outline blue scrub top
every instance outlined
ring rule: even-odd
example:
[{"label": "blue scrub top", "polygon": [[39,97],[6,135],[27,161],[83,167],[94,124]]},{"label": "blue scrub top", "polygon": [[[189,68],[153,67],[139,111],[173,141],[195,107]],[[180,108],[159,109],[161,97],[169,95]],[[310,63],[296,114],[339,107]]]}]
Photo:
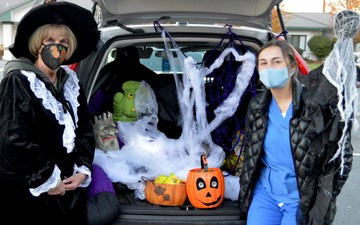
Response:
[{"label": "blue scrub top", "polygon": [[280,203],[291,203],[299,201],[299,195],[296,178],[290,142],[289,122],[292,116],[292,112],[293,104],[291,103],[286,113],[285,117],[283,117],[279,108],[274,98],[272,98],[269,109],[269,118],[264,143],[264,153],[261,158],[264,165],[261,172],[259,183],[274,199]]}]

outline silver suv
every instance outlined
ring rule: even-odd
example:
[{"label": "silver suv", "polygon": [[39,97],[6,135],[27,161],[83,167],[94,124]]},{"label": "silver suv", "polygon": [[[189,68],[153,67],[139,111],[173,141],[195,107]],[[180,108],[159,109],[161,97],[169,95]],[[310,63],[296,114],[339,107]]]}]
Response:
[{"label": "silver suv", "polygon": [[[166,30],[183,54],[194,59],[199,68],[210,65],[226,47],[232,47],[242,54],[248,51],[255,53],[265,43],[275,36],[270,29],[271,19],[271,10],[282,1],[280,0],[176,0],[93,0],[94,4],[93,11],[101,29],[101,37],[96,51],[91,53],[87,58],[76,65],[75,69],[88,97],[89,109],[94,115],[100,115],[105,112],[113,112],[113,96],[121,90],[122,83],[128,80],[145,80],[154,91],[158,105],[158,129],[169,138],[176,139],[181,135],[181,115],[178,102],[174,74],[182,75],[181,69],[171,67],[165,53],[164,41],[161,35],[161,30]],[[188,202],[179,207],[169,207],[150,204],[145,200],[137,198],[132,190],[122,183],[114,182],[122,208],[121,213],[114,224],[243,224],[247,223],[240,220],[237,200],[225,198],[221,206],[213,209],[201,209],[195,208]],[[257,74],[254,69],[253,77],[245,93],[241,98],[240,104],[234,115],[222,123],[211,135],[215,143],[223,148],[227,157],[232,155],[241,145],[235,137],[242,129],[248,100],[258,91]],[[222,66],[215,70],[204,79],[208,115],[209,120],[214,117],[212,112],[229,93],[233,87],[229,83],[234,83],[234,75],[241,65],[228,57]],[[237,177],[239,166],[231,168],[222,168],[230,174]],[[106,93],[107,97],[98,99],[99,92]]]}]

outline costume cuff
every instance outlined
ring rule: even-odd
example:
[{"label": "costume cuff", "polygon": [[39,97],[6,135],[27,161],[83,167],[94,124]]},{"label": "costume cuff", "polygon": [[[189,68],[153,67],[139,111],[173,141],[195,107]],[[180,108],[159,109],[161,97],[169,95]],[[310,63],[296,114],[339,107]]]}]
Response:
[{"label": "costume cuff", "polygon": [[29,189],[32,195],[37,197],[38,196],[43,193],[44,193],[57,186],[59,180],[61,180],[60,175],[61,173],[59,168],[55,165],[54,170],[49,179],[43,184],[36,188],[31,188]]},{"label": "costume cuff", "polygon": [[84,166],[78,167],[75,163],[74,168],[74,173],[78,173],[79,172],[84,174],[88,176],[87,177],[84,182],[79,185],[81,187],[86,187],[90,184],[91,180],[91,172],[89,168],[83,165]]}]

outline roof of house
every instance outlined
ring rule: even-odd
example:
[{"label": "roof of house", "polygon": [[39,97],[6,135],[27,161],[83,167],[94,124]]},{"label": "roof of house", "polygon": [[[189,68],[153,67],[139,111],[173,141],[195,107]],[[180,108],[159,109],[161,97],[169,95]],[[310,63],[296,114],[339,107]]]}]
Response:
[{"label": "roof of house", "polygon": [[[5,0],[5,4],[0,4],[0,23],[3,22],[14,22],[13,12],[26,8],[32,7],[36,1],[36,0],[9,0]],[[37,1],[41,1],[39,0],[37,0]]]},{"label": "roof of house", "polygon": [[[0,9],[0,23],[3,22],[14,22],[13,19],[12,12],[23,9],[25,7],[30,8],[43,4],[44,0],[1,0]],[[67,1],[81,6],[89,10],[91,10],[93,3],[91,0],[56,0],[59,1]]]},{"label": "roof of house", "polygon": [[2,3],[0,5],[0,14],[1,14],[5,12],[9,11],[16,8],[17,7],[25,3],[32,2],[34,2],[34,0],[2,0]]},{"label": "roof of house", "polygon": [[327,30],[332,29],[333,23],[333,15],[329,13],[309,13],[297,12],[295,13],[287,13],[284,17],[284,21],[286,29],[291,30],[300,30],[298,29],[305,30]]}]

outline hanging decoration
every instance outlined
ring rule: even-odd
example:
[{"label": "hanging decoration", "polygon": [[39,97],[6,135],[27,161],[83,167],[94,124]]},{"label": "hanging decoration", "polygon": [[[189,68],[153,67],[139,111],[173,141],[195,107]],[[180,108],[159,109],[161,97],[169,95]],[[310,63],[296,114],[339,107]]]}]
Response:
[{"label": "hanging decoration", "polygon": [[356,132],[359,126],[357,119],[354,116],[357,112],[358,97],[356,87],[356,70],[353,57],[353,36],[359,31],[360,23],[360,18],[359,14],[351,10],[343,10],[335,15],[334,25],[334,30],[337,37],[337,40],[334,45],[333,49],[325,60],[323,69],[323,73],[329,82],[337,88],[338,92],[338,103],[337,108],[339,111],[341,116],[341,120],[344,124],[342,135],[338,143],[339,148],[332,159],[330,161],[334,160],[340,156],[342,161],[341,165],[341,175],[343,172],[344,159],[343,157],[345,145],[348,140],[347,132],[350,121],[353,121],[353,128]]}]

